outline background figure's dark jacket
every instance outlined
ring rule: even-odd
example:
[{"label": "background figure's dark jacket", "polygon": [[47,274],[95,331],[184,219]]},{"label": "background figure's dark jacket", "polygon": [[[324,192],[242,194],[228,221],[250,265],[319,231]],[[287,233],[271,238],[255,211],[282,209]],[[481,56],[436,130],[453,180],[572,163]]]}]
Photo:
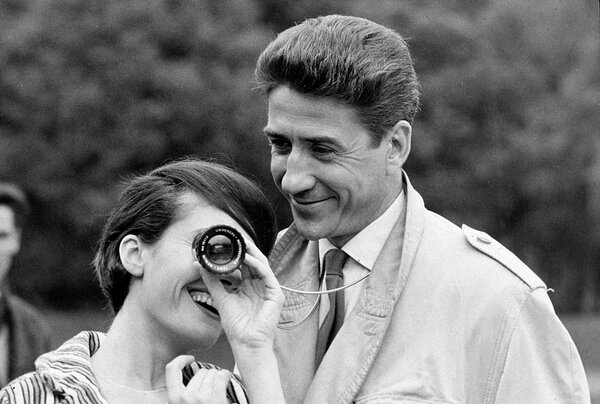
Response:
[{"label": "background figure's dark jacket", "polygon": [[34,363],[37,357],[51,349],[51,342],[49,328],[42,316],[33,306],[16,296],[5,292],[6,294],[8,323],[10,332],[9,341],[9,362],[8,376],[10,380],[29,372],[35,369]]}]

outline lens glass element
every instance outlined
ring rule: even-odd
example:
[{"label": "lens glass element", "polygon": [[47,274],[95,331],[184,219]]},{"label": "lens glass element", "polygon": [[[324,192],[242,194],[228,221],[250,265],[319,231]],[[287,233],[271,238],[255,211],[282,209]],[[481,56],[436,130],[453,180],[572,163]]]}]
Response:
[{"label": "lens glass element", "polygon": [[235,258],[235,250],[233,242],[231,239],[223,235],[216,235],[207,240],[206,250],[205,253],[208,260],[217,265],[222,265],[226,264]]},{"label": "lens glass element", "polygon": [[203,267],[212,272],[218,274],[226,274],[231,272],[238,268],[243,262],[245,255],[245,245],[243,237],[235,228],[224,225],[218,225],[210,228],[196,236],[193,241],[193,251],[197,259]]}]

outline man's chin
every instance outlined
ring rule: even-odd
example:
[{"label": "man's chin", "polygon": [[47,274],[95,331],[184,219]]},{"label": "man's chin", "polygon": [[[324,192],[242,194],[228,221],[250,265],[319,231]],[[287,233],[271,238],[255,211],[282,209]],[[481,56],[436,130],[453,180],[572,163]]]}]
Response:
[{"label": "man's chin", "polygon": [[300,220],[296,220],[295,223],[299,233],[303,237],[308,240],[315,241],[328,236],[326,232],[322,230],[319,226],[311,222],[305,222]]},{"label": "man's chin", "polygon": [[295,220],[296,227],[300,235],[304,238],[311,241],[315,241],[326,238],[336,247],[340,248],[354,236],[352,235],[345,235],[335,234],[336,228],[332,228],[321,225],[323,224],[307,221]]}]

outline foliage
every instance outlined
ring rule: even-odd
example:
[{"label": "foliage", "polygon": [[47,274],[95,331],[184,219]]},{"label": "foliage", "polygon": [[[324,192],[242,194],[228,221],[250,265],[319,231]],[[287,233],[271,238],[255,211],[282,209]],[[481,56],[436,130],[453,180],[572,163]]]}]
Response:
[{"label": "foliage", "polygon": [[268,150],[260,131],[266,117],[263,99],[253,88],[252,77],[255,58],[276,32],[308,17],[331,13],[360,15],[390,26],[408,38],[423,88],[422,109],[414,125],[412,154],[406,169],[430,207],[459,224],[464,222],[489,232],[516,252],[557,291],[553,297],[559,309],[570,310],[597,305],[600,232],[600,142],[597,135],[599,94],[597,6],[591,0],[534,2],[530,1],[378,1],[374,8],[370,2],[333,0],[279,1],[224,0],[216,3],[185,0],[0,0],[0,177],[20,182],[31,192],[34,209],[13,281],[20,292],[47,304],[74,304],[99,299],[89,262],[104,218],[115,199],[122,179],[178,157],[197,155],[223,160],[256,177],[276,204],[281,227],[291,220],[284,200],[278,195],[270,179]]}]

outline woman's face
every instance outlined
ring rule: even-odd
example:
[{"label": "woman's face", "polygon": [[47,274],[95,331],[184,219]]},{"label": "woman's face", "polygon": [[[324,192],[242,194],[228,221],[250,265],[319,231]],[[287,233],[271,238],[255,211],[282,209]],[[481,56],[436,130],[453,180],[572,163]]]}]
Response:
[{"label": "woman's face", "polygon": [[226,213],[210,205],[203,199],[190,193],[182,196],[179,200],[184,202],[178,216],[158,241],[151,245],[143,244],[142,255],[144,266],[143,276],[134,280],[137,284],[139,293],[134,294],[139,301],[140,306],[151,326],[158,328],[152,331],[181,344],[181,349],[207,349],[215,343],[221,331],[221,326],[219,316],[211,305],[212,301],[199,273],[192,265],[195,260],[192,251],[192,243],[195,236],[210,227],[219,224],[225,224],[238,229],[247,241],[251,239],[238,223]]}]

